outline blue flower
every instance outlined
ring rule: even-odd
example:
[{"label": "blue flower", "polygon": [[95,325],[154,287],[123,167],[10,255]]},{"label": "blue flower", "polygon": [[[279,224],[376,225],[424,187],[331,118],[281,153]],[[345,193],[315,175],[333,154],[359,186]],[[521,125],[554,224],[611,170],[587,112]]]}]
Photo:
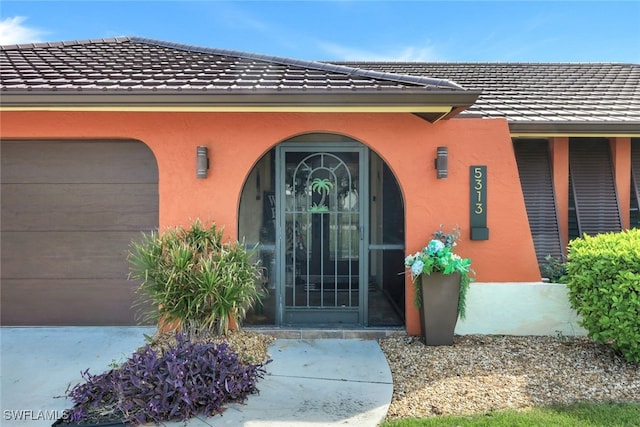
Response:
[{"label": "blue flower", "polygon": [[412,266],[415,261],[416,257],[416,255],[408,255],[405,259],[405,266]]},{"label": "blue flower", "polygon": [[421,274],[424,266],[424,262],[418,259],[419,260],[415,260],[411,267],[411,271],[412,275],[416,276]]},{"label": "blue flower", "polygon": [[433,255],[439,253],[445,246],[443,242],[435,239],[430,241],[426,249],[429,255]]}]

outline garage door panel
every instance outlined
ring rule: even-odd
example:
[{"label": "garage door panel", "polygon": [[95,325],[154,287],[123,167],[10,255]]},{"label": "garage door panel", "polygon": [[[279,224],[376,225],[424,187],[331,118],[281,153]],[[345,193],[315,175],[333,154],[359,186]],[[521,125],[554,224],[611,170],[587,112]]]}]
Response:
[{"label": "garage door panel", "polygon": [[158,229],[158,169],[154,155],[145,144],[135,141],[13,141],[2,140],[1,173],[1,230],[0,235],[2,296],[2,325],[129,325],[136,324],[132,308],[137,284],[127,280],[129,272],[127,256],[131,241],[142,239],[141,232]]},{"label": "garage door panel", "polygon": [[156,227],[158,215],[158,203],[157,184],[4,184],[2,188],[2,231],[46,231],[94,230],[115,231],[149,229]]},{"label": "garage door panel", "polygon": [[135,232],[2,232],[2,256],[3,278],[41,278],[108,279],[126,279],[128,275],[127,253],[131,239],[140,239],[141,231]]},{"label": "garage door panel", "polygon": [[3,141],[2,150],[2,169],[1,174],[3,183],[157,183],[157,166],[155,158],[148,147],[142,143],[134,141],[36,141]]},{"label": "garage door panel", "polygon": [[30,279],[18,280],[10,279],[3,281],[3,299],[1,320],[3,324],[30,326],[37,325],[130,325],[137,324],[138,298],[135,292],[136,285],[127,280],[52,280]]}]

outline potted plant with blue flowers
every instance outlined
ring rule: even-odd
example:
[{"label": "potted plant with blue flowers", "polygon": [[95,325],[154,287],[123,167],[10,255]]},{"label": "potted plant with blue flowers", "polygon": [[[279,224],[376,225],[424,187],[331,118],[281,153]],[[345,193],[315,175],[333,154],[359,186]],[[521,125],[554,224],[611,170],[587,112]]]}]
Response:
[{"label": "potted plant with blue flowers", "polygon": [[421,310],[422,330],[426,345],[452,345],[455,327],[458,317],[464,319],[466,312],[466,297],[474,272],[471,268],[471,260],[467,258],[462,258],[453,251],[460,234],[460,230],[457,226],[451,233],[445,233],[441,226],[439,230],[433,233],[433,239],[420,251],[405,258],[405,266],[410,269],[411,276],[415,287],[415,304]]}]

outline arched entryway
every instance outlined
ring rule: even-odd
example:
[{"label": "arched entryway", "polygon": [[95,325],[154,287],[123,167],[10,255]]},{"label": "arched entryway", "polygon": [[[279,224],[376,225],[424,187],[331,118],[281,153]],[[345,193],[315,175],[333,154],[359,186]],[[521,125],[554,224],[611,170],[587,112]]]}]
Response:
[{"label": "arched entryway", "polygon": [[404,207],[398,184],[388,167],[377,154],[360,142],[341,135],[316,133],[299,136],[283,142],[262,157],[253,169],[244,185],[239,212],[239,235],[249,247],[258,244],[259,255],[267,272],[264,286],[268,297],[248,316],[247,323],[284,326],[342,327],[383,326],[399,326],[404,324]]}]

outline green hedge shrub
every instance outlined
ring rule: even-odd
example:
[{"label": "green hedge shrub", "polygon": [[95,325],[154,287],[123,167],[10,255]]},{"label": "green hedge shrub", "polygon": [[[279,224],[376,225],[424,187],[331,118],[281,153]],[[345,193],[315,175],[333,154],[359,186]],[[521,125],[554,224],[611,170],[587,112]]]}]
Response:
[{"label": "green hedge shrub", "polygon": [[138,292],[142,297],[143,307],[152,307],[144,312],[144,321],[161,321],[171,324],[179,324],[184,332],[193,333],[210,330],[223,334],[231,327],[239,326],[248,311],[262,296],[260,285],[263,270],[255,260],[254,251],[247,250],[241,242],[224,242],[222,230],[217,229],[215,224],[206,227],[197,220],[188,228],[170,228],[161,234],[154,232],[143,235],[142,241],[131,243],[129,254],[131,277],[141,282]]},{"label": "green hedge shrub", "polygon": [[609,344],[621,352],[628,361],[636,362],[640,361],[640,229],[632,229],[621,232],[601,234],[592,237],[588,236],[571,241],[569,245],[567,266],[569,298],[571,305],[583,319],[581,324],[588,332],[589,336],[596,341]]}]

